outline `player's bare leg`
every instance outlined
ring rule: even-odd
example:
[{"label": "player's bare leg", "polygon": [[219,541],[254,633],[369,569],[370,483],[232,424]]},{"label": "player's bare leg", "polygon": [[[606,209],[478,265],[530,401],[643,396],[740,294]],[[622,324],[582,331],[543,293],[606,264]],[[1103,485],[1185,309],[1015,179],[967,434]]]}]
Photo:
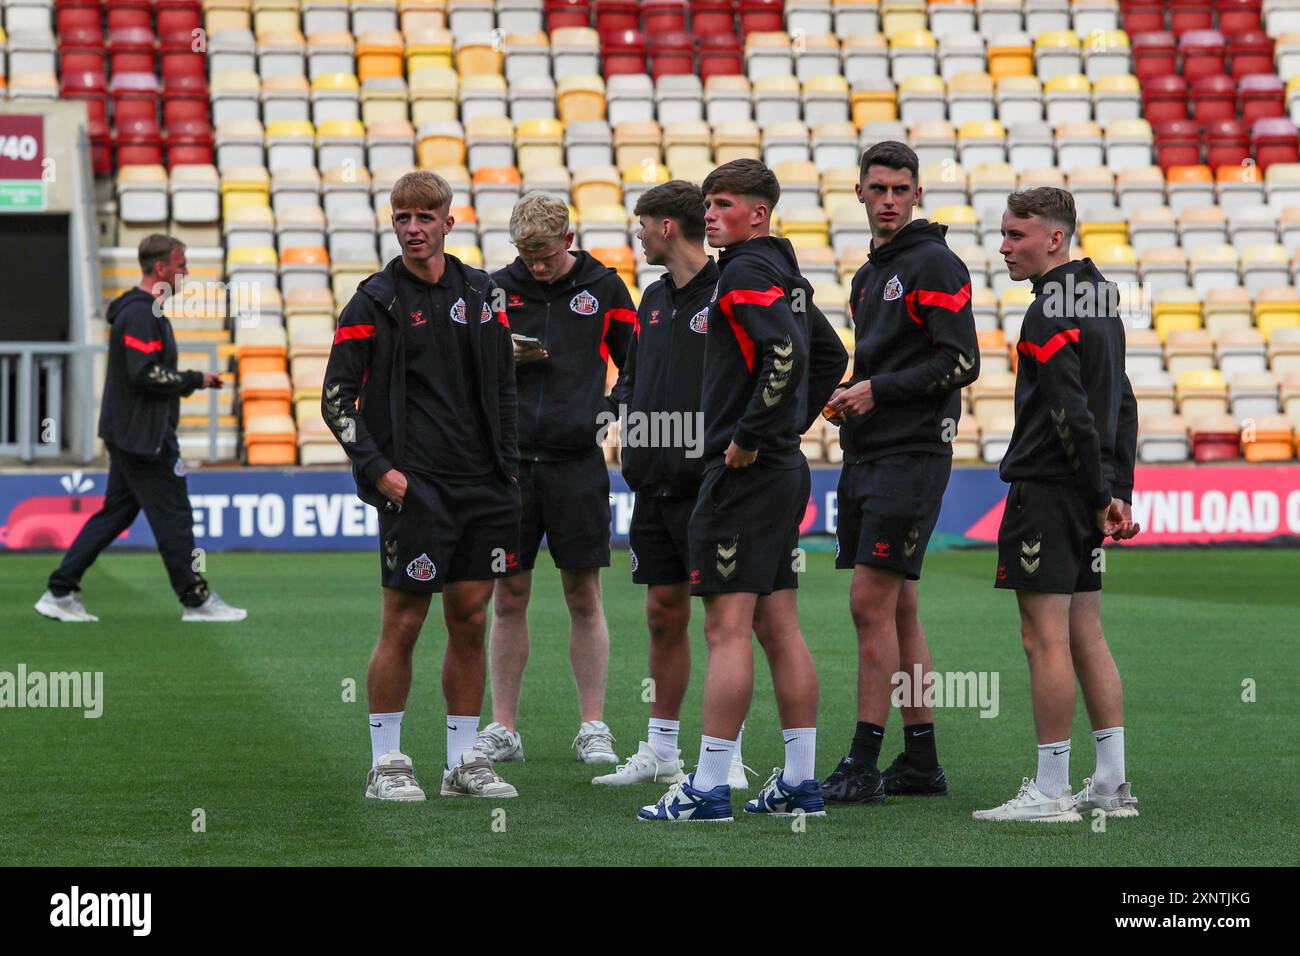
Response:
[{"label": "player's bare leg", "polygon": [[[919,616],[918,586],[916,581],[904,581],[897,600],[895,618],[899,652],[899,671],[911,677],[919,667],[922,676],[933,670],[931,657]],[[899,707],[904,726],[933,723],[933,709],[914,699],[913,705]]]},{"label": "player's bare leg", "polygon": [[570,657],[578,692],[581,722],[602,720],[609,651],[609,633],[602,605],[599,568],[585,569],[560,569],[565,600],[570,616]]},{"label": "player's bare leg", "polygon": [[1119,672],[1104,636],[1101,623],[1101,591],[1092,591],[1073,594],[1070,609],[1070,652],[1089,715],[1097,753],[1096,769],[1076,798],[1076,811],[1083,813],[1105,812],[1108,816],[1127,817],[1138,816],[1137,802],[1126,779],[1123,716],[1123,692]]},{"label": "player's bare leg", "polygon": [[814,663],[801,631],[797,615],[797,591],[792,587],[758,598],[755,612],[754,631],[765,653],[771,672],[781,725],[785,728],[815,727],[819,695],[819,682]]},{"label": "player's bare leg", "polygon": [[1022,638],[1029,665],[1034,717],[1038,743],[1037,773],[1033,779],[1025,778],[1015,797],[998,807],[973,813],[975,819],[999,821],[1020,820],[1044,822],[1069,822],[1081,820],[1069,784],[1070,729],[1075,705],[1075,677],[1070,655],[1070,611],[1071,595],[1018,590]]},{"label": "player's bare leg", "polygon": [[380,636],[369,665],[367,680],[368,705],[371,712],[398,712],[404,710],[411,684],[413,650],[417,642],[430,605],[431,595],[383,587],[383,605]]},{"label": "player's bare leg", "polygon": [[650,717],[677,721],[688,686],[691,668],[691,653],[688,630],[690,618],[690,586],[684,582],[679,584],[653,585],[648,587],[646,607],[649,636],[648,667],[653,686],[653,693],[650,705]]},{"label": "player's bare leg", "polygon": [[751,638],[758,595],[750,593],[725,593],[705,597],[705,633],[708,657],[704,689],[702,730],[704,735],[733,742],[738,737],[752,700],[753,682],[753,656]]},{"label": "player's bare leg", "polygon": [[531,593],[532,571],[525,571],[498,581],[493,596],[493,616],[490,643],[493,720],[510,731],[515,731],[521,690],[522,677],[529,655],[529,637],[527,623],[527,610]]}]

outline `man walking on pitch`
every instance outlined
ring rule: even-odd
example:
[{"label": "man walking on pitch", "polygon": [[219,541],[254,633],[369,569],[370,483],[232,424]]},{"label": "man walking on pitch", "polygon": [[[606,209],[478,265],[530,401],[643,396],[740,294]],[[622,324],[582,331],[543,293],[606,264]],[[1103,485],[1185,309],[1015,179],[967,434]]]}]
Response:
[{"label": "man walking on pitch", "polygon": [[179,421],[179,399],[203,388],[222,388],[218,374],[177,370],[178,350],[170,321],[163,312],[163,301],[174,293],[187,268],[185,244],[169,236],[155,233],[142,240],[138,252],[143,280],[110,304],[106,318],[111,327],[108,358],[98,431],[110,459],[104,505],[83,526],[34,608],[41,614],[59,621],[94,622],[99,618],[86,612],[79,597],[81,578],[98,557],[144,510],[175,591],[183,607],[182,622],[243,621],[247,611],[226,604],[194,568],[195,544],[186,473],[176,433]]},{"label": "man walking on pitch", "polygon": [[[1102,540],[1131,538],[1140,531],[1131,518],[1137,422],[1136,405],[1125,370],[1125,335],[1116,290],[1088,259],[1070,261],[1070,241],[1077,223],[1072,195],[1055,187],[1041,187],[1011,194],[1002,221],[1002,252],[1013,280],[1031,279],[1035,297],[1024,318],[1018,350],[1014,432],[999,472],[1010,487],[998,537],[998,562],[995,587],[1016,590],[1030,675],[1038,749],[1035,779],[1025,778],[1016,797],[998,807],[973,813],[975,819],[1046,822],[1077,821],[1082,813],[1137,817],[1136,800],[1125,777],[1122,686],[1100,623]],[[1071,794],[1068,770],[1077,673],[1096,741],[1097,769],[1078,794]]]},{"label": "man walking on pitch", "polygon": [[[703,196],[697,185],[679,180],[652,187],[639,197],[634,212],[639,218],[639,237],[648,263],[667,266],[667,273],[645,289],[638,310],[636,334],[611,399],[623,417],[624,430],[631,422],[647,436],[672,436],[672,443],[648,445],[623,431],[622,475],[636,495],[629,533],[633,582],[648,586],[646,608],[649,633],[649,674],[653,683],[648,734],[636,753],[613,773],[598,777],[592,782],[607,785],[681,781],[683,766],[678,745],[680,709],[688,686],[691,662],[688,628],[690,617],[688,524],[697,499],[703,464],[703,417],[700,407],[709,304],[718,280],[719,269],[703,248],[705,228]],[[747,786],[738,743],[727,777],[733,789]]]},{"label": "man walking on pitch", "polygon": [[770,665],[787,757],[745,811],[756,813],[825,815],[814,767],[818,684],[815,668],[799,627],[796,602],[799,527],[810,493],[810,474],[799,443],[842,376],[848,357],[834,330],[815,306],[789,241],[769,236],[770,216],[781,194],[777,178],[761,161],[741,159],[717,167],[704,181],[706,236],[711,245],[722,249],[719,281],[709,310],[702,404],[705,423],[705,470],[689,528],[690,581],[693,593],[704,596],[708,661],[704,693],[703,733],[697,770],[638,815],[641,819],[659,821],[732,821],[728,772],[753,691],[752,634],[756,634]]},{"label": "man walking on pitch", "polygon": [[492,276],[503,292],[511,326],[524,340],[516,345],[522,503],[520,573],[504,582],[495,595],[491,645],[493,722],[480,733],[476,746],[496,761],[519,761],[525,758],[517,725],[522,678],[529,651],[527,616],[533,570],[543,535],[560,576],[570,617],[569,651],[579,698],[580,726],[573,743],[578,760],[590,764],[617,763],[612,734],[603,720],[609,641],[600,588],[600,568],[610,565],[609,474],[598,440],[599,416],[609,409],[605,395],[609,360],[622,369],[637,319],[628,290],[616,272],[584,252],[572,253],[567,203],[537,191],[524,196],[511,212],[510,235],[520,254],[511,265]]},{"label": "man walking on pitch", "polygon": [[931,671],[931,659],[919,617],[917,582],[950,476],[953,441],[961,411],[959,390],[977,378],[979,362],[968,269],[945,243],[946,226],[911,218],[921,199],[916,153],[900,142],[881,142],[863,154],[857,193],[867,212],[873,238],[870,256],[854,277],[850,296],[856,339],[852,378],[829,402],[840,421],[844,462],[838,488],[837,568],[853,570],[849,601],[858,639],[858,724],[849,752],[822,785],[828,802],[866,803],[882,801],[886,795],[945,795],[948,790],[946,776],[938,762],[932,709],[924,705],[902,707],[904,751],[882,775],[877,765],[897,673],[908,680]]},{"label": "man walking on pitch", "polygon": [[513,798],[517,790],[498,776],[487,758],[473,750],[484,691],[486,609],[495,581],[508,575],[518,549],[519,500],[512,343],[506,317],[492,307],[496,290],[486,274],[444,253],[445,236],[452,226],[450,185],[430,171],[402,175],[391,191],[392,221],[403,254],[363,282],[341,314],[325,375],[322,404],[324,418],[350,458],[359,498],[378,508],[383,608],[379,641],[370,661],[367,686],[372,755],[365,796],[383,800],[425,800],[409,759],[400,747],[401,725],[411,684],[413,653],[434,593],[441,593],[447,637],[441,680],[447,709],[446,762],[440,793],[445,796]]}]

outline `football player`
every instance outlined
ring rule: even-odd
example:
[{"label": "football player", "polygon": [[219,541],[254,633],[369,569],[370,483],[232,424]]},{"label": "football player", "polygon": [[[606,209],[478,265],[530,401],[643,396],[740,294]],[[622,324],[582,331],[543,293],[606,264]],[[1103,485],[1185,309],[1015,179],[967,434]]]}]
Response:
[{"label": "football player", "polygon": [[921,199],[917,155],[904,143],[883,141],[862,156],[857,194],[866,209],[873,238],[869,259],[856,273],[849,292],[856,335],[852,377],[833,396],[829,406],[841,420],[842,470],[838,487],[837,568],[853,570],[849,603],[859,642],[857,726],[849,751],[822,786],[828,802],[874,803],[889,794],[942,795],[948,791],[945,772],[938,762],[932,708],[920,705],[901,707],[904,750],[882,775],[878,760],[896,676],[931,672],[931,658],[919,617],[917,584],[951,471],[952,445],[961,411],[959,390],[978,376],[979,358],[968,269],[945,243],[946,226],[912,217]]},{"label": "football player", "polygon": [[[654,187],[641,194],[634,209],[647,262],[667,267],[665,275],[645,288],[639,305],[636,334],[611,399],[642,432],[673,437],[674,443],[649,445],[624,436],[621,464],[623,476],[636,495],[629,533],[633,581],[647,586],[646,614],[649,633],[649,674],[654,686],[647,737],[636,753],[612,773],[597,777],[593,783],[613,785],[681,781],[683,766],[678,745],[680,709],[689,681],[691,658],[688,630],[690,611],[688,524],[696,502],[703,465],[701,394],[709,305],[720,272],[703,247],[705,229],[703,196],[698,185],[677,179]],[[738,741],[727,780],[733,789],[747,787]]]},{"label": "football player", "polygon": [[480,732],[477,747],[496,761],[520,761],[525,758],[517,722],[522,678],[529,651],[527,616],[533,570],[543,534],[560,576],[570,619],[569,650],[579,697],[579,731],[572,744],[580,761],[591,764],[617,763],[612,734],[603,717],[609,642],[601,595],[600,568],[610,565],[609,471],[597,439],[601,414],[609,409],[605,393],[610,359],[622,369],[637,319],[628,290],[617,273],[584,251],[573,252],[567,203],[541,192],[531,192],[514,206],[509,234],[520,255],[495,275],[514,334],[527,337],[516,344],[522,498],[520,573],[504,582],[495,595],[491,643],[493,722]]},{"label": "football player", "polygon": [[[1105,536],[1121,541],[1139,533],[1131,512],[1137,428],[1136,403],[1125,370],[1125,333],[1116,290],[1088,259],[1070,260],[1070,243],[1077,224],[1072,194],[1056,187],[1041,187],[1011,194],[1002,221],[1002,253],[1013,280],[1031,280],[1035,297],[1025,316],[1018,345],[1014,430],[999,473],[1010,486],[999,532],[995,587],[1016,590],[1022,638],[1029,665],[1038,750],[1036,777],[1024,780],[1015,798],[993,809],[974,812],[975,819],[1044,822],[1077,821],[1082,813],[1134,818],[1139,813],[1125,771],[1122,689],[1119,674],[1101,628],[1100,605]],[[1069,769],[1076,675],[1083,692],[1096,743],[1096,769],[1077,795],[1070,792]]]},{"label": "football player", "polygon": [[656,821],[731,821],[733,817],[728,774],[753,691],[753,633],[769,661],[785,743],[785,762],[744,809],[752,813],[825,815],[819,783],[814,774],[818,677],[798,622],[796,599],[799,532],[810,494],[810,475],[799,437],[812,425],[845,369],[848,356],[836,333],[815,305],[789,240],[769,236],[771,215],[781,191],[773,172],[757,160],[741,159],[719,166],[704,179],[706,239],[721,250],[719,280],[709,309],[703,392],[705,468],[689,528],[690,583],[693,593],[704,597],[708,661],[704,691],[703,733],[697,770],[639,813],[640,819]]},{"label": "football player", "polygon": [[452,228],[450,185],[431,171],[416,171],[400,177],[391,189],[392,223],[403,254],[361,283],[341,315],[323,382],[322,415],[351,460],[359,497],[379,510],[380,564],[383,604],[380,637],[370,662],[367,685],[373,757],[365,796],[383,800],[424,800],[410,760],[400,749],[400,730],[412,678],[412,654],[434,593],[440,593],[448,636],[441,681],[448,711],[442,795],[507,798],[518,794],[474,748],[484,690],[486,607],[496,581],[512,573],[508,557],[518,551],[520,505],[512,344],[506,317],[491,307],[497,291],[486,274],[444,252],[445,234]]}]

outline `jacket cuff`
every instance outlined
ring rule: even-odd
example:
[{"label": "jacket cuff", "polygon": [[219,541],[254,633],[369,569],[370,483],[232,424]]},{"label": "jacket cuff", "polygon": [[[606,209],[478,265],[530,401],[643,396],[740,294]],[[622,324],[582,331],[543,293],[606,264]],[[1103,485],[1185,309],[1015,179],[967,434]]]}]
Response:
[{"label": "jacket cuff", "polygon": [[384,458],[381,455],[360,469],[362,474],[371,485],[377,485],[377,480],[394,467]]},{"label": "jacket cuff", "polygon": [[1132,501],[1133,484],[1131,483],[1119,483],[1113,484],[1112,489],[1113,497],[1131,505]]},{"label": "jacket cuff", "polygon": [[1094,511],[1099,510],[1108,506],[1114,497],[1119,497],[1113,494],[1108,486],[1104,486],[1093,499],[1092,506]]},{"label": "jacket cuff", "polygon": [[882,374],[868,379],[871,385],[873,402],[878,405],[889,401],[891,383],[888,374]]},{"label": "jacket cuff", "polygon": [[738,447],[746,451],[755,451],[758,449],[759,441],[758,435],[742,427],[738,426],[733,433],[732,440]]}]

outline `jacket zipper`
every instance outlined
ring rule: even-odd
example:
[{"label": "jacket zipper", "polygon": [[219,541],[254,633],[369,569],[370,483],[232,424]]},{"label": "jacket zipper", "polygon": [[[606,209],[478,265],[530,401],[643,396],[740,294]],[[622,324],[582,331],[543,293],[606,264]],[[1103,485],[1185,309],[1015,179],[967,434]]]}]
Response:
[{"label": "jacket zipper", "polygon": [[[535,444],[535,453],[532,458],[532,462],[537,462],[541,459],[538,453],[542,445],[541,439],[544,420],[542,414],[546,379],[546,375],[541,375],[537,405],[537,434]],[[551,314],[552,299],[545,296],[546,310],[543,328],[543,343],[549,342],[549,326]]]}]

